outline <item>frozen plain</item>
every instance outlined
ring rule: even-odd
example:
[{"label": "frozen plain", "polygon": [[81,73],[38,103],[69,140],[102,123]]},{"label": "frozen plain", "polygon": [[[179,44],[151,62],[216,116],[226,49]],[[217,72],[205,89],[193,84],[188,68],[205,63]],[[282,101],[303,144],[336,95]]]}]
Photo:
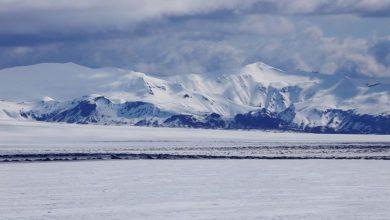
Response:
[{"label": "frozen plain", "polygon": [[0,155],[31,154],[57,154],[61,153],[68,154],[76,153],[97,154],[105,153],[114,154],[146,154],[155,155],[159,154],[180,155],[216,156],[231,157],[285,157],[330,158],[335,157],[346,158],[373,157],[390,158],[390,135],[364,135],[318,134],[299,133],[231,130],[214,130],[171,128],[160,128],[125,126],[81,125],[33,122],[29,121],[0,120]]},{"label": "frozen plain", "polygon": [[[387,161],[371,160],[124,160],[106,161],[41,162],[31,163],[0,163],[0,220],[33,219],[84,219],[89,220],[118,219],[390,219],[390,168]],[[282,155],[295,156],[390,156],[389,148],[390,136],[382,135],[336,135],[250,131],[188,129],[58,124],[23,121],[1,120],[0,125],[0,155],[53,153],[132,153],[186,155],[193,155],[278,156]]]},{"label": "frozen plain", "polygon": [[[111,160],[106,161],[39,162],[31,163],[0,163],[0,220],[33,219],[94,219],[238,219],[390,219],[390,167],[388,161],[380,160]],[[22,121],[10,121],[2,120],[0,124],[0,155],[51,153],[94,153],[99,152],[192,155],[233,155],[237,156],[260,155],[274,156],[282,154],[292,156],[360,155],[390,156],[389,148],[390,136],[382,135],[335,135],[249,131],[240,131],[110,126],[56,124]]]},{"label": "frozen plain", "polygon": [[112,160],[108,161],[45,162],[29,163],[0,163],[0,174],[2,178],[0,182],[0,220],[75,219],[94,220],[118,219],[365,219],[390,219],[390,168],[387,161],[349,160],[128,160],[124,161]]}]

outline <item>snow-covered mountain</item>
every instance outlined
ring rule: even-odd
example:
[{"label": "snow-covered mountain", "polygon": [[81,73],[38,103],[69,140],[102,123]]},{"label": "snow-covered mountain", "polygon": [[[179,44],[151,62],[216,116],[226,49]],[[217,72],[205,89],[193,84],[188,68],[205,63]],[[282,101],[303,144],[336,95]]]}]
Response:
[{"label": "snow-covered mountain", "polygon": [[164,77],[158,77],[137,72],[112,68],[92,69],[71,63],[63,64],[41,64],[0,70],[0,98],[7,101],[0,101],[0,119],[35,120],[53,122],[114,124],[157,126],[216,128],[274,129],[316,132],[363,133],[390,133],[390,78],[377,79],[353,77],[353,78],[341,75],[324,75],[316,73],[288,73],[260,62],[246,65],[237,73],[225,74],[187,74]]}]

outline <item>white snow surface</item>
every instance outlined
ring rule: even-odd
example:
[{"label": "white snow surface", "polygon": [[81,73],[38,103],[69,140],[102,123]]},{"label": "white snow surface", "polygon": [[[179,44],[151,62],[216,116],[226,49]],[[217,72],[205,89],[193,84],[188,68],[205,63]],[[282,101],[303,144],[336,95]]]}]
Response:
[{"label": "white snow surface", "polygon": [[[213,150],[222,148],[229,153],[235,153],[238,147],[284,146],[293,145],[297,146],[304,145],[318,145],[323,144],[327,145],[356,144],[378,144],[390,142],[390,135],[358,135],[336,134],[321,134],[301,133],[236,130],[187,129],[185,128],[158,128],[148,127],[126,126],[84,125],[22,121],[0,120],[0,154],[29,153],[88,152],[145,152],[152,153],[156,151],[158,153],[171,152],[176,154],[181,152],[188,153],[188,149],[196,149],[196,152],[192,151],[189,153],[195,153],[210,154]],[[250,155],[251,151],[244,151],[245,155]],[[235,150],[233,152],[229,151],[229,147]],[[386,151],[386,156],[390,153]],[[260,152],[261,156],[265,152]]]},{"label": "white snow surface", "polygon": [[386,161],[363,161],[305,160],[301,161],[283,160],[212,160],[202,161],[192,160],[144,161],[101,161],[37,163],[14,163],[0,164],[0,211],[2,220],[30,220],[34,219],[49,220],[82,219],[86,220],[161,219],[219,219],[223,220],[254,219],[342,219],[347,220],[390,219],[390,167]]}]

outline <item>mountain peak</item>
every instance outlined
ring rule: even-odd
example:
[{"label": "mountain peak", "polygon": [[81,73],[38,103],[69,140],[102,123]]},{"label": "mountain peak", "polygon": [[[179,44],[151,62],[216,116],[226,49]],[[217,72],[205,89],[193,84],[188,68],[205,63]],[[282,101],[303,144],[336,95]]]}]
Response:
[{"label": "mountain peak", "polygon": [[43,96],[45,97],[42,97],[41,101],[43,102],[47,102],[54,101],[54,99],[48,96]]},{"label": "mountain peak", "polygon": [[347,78],[342,75],[326,76],[311,76],[286,72],[259,61],[245,66],[235,73],[216,76],[203,74],[187,74],[172,76],[158,77],[139,72],[105,68],[94,69],[71,63],[51,64],[41,64],[0,70],[0,99],[16,101],[42,101],[38,97],[50,96],[45,101],[54,99],[60,102],[92,94],[98,94],[112,100],[129,101],[143,101],[152,103],[160,108],[186,114],[215,113],[225,116],[266,108],[271,111],[281,112],[291,105],[296,105],[297,109],[322,107],[320,109],[334,108],[349,109],[357,109],[357,112],[370,114],[374,113],[388,112],[390,92],[388,85],[381,81],[380,85],[372,83],[367,85],[367,81],[362,82]]}]

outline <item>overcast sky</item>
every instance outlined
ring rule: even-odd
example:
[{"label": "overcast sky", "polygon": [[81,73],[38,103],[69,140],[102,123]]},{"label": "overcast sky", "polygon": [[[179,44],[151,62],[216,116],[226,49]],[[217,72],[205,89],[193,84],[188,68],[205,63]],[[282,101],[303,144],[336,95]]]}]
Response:
[{"label": "overcast sky", "polygon": [[220,72],[232,72],[241,66],[258,60],[288,71],[302,70],[309,71],[317,71],[327,74],[342,73],[352,75],[366,75],[374,77],[390,76],[390,0],[153,0],[14,0],[0,0],[0,68],[46,62],[70,62],[93,67],[111,66],[131,69],[154,74],[174,74]]}]

